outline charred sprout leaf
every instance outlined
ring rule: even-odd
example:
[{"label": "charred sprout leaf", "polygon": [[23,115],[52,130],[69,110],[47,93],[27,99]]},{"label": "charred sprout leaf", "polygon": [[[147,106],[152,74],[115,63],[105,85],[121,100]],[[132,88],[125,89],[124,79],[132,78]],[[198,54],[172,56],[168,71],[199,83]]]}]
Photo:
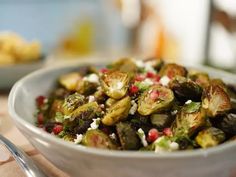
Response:
[{"label": "charred sprout leaf", "polygon": [[165,87],[158,85],[154,85],[141,94],[138,100],[138,110],[139,114],[144,115],[150,115],[153,113],[157,113],[166,109],[169,107],[170,107],[174,100],[174,96],[173,92],[169,89]]},{"label": "charred sprout leaf", "polygon": [[99,112],[101,112],[99,105],[98,106],[97,102],[92,102],[85,104],[75,109],[70,115],[70,119],[73,120],[76,118],[77,119],[91,119],[96,117],[96,113]]},{"label": "charred sprout leaf", "polygon": [[230,99],[228,95],[220,86],[216,85],[209,85],[204,91],[202,97],[202,106],[206,111],[206,112],[209,117],[214,117],[218,115],[223,114],[230,110],[231,108],[231,104]]},{"label": "charred sprout leaf", "polygon": [[173,90],[175,94],[178,99],[183,101],[185,102],[186,100],[201,101],[202,90],[201,86],[200,86],[196,83],[191,80],[184,77],[177,76],[169,83],[169,87]]},{"label": "charred sprout leaf", "polygon": [[108,98],[105,103],[106,105],[106,107],[110,107],[118,101],[112,98]]},{"label": "charred sprout leaf", "polygon": [[195,71],[191,70],[190,72],[189,70],[188,76],[190,79],[199,85],[203,88],[207,87],[208,86],[210,82],[209,75],[206,73]]},{"label": "charred sprout leaf", "polygon": [[226,84],[220,79],[211,79],[210,81],[210,85],[214,86],[218,86],[222,88],[226,93],[228,92]]},{"label": "charred sprout leaf", "polygon": [[118,101],[110,107],[105,115],[102,120],[102,123],[109,126],[114,125],[118,122],[123,120],[127,118],[129,111],[131,107],[131,100],[129,96],[126,96],[126,97]]},{"label": "charred sprout leaf", "polygon": [[151,123],[160,131],[161,131],[165,128],[170,126],[173,120],[173,116],[172,118],[169,114],[152,114],[150,118],[151,119]]},{"label": "charred sprout leaf", "polygon": [[215,146],[221,143],[225,140],[225,135],[223,131],[219,129],[214,127],[210,127],[210,128],[205,129],[199,132],[195,139],[196,139],[196,142],[203,148],[207,148]]},{"label": "charred sprout leaf", "polygon": [[129,83],[130,82],[130,78],[128,74],[123,72],[117,71],[111,71],[106,73],[101,76],[101,85],[103,89],[104,92],[110,97],[115,99],[119,99],[125,96],[127,92]]},{"label": "charred sprout leaf", "polygon": [[110,66],[112,70],[117,70],[123,72],[129,73],[131,74],[137,72],[137,67],[133,60],[129,58],[122,58],[118,60],[111,64]]},{"label": "charred sprout leaf", "polygon": [[63,86],[68,90],[72,91],[76,91],[77,85],[78,82],[82,80],[82,76],[78,73],[77,72],[73,72],[71,73],[65,74],[60,77],[59,79],[59,83]]},{"label": "charred sprout leaf", "polygon": [[165,76],[165,75],[169,77],[170,78],[174,78],[176,76],[181,76],[185,77],[187,75],[187,71],[186,68],[185,68],[182,66],[175,64],[167,64],[165,65],[161,68],[160,72],[159,72],[161,76]]},{"label": "charred sprout leaf", "polygon": [[116,123],[116,128],[117,132],[122,148],[122,149],[127,150],[134,150],[139,149],[140,145],[140,141],[137,135],[135,130],[133,129],[129,123],[121,122],[117,124]]},{"label": "charred sprout leaf", "polygon": [[200,103],[191,102],[190,105],[184,105],[181,111],[177,113],[176,119],[172,124],[171,128],[174,135],[175,136],[185,136],[189,137],[193,135],[199,128],[205,125],[206,121],[205,113],[204,112],[201,108]]},{"label": "charred sprout leaf", "polygon": [[103,149],[117,149],[116,145],[113,143],[109,136],[102,132],[101,130],[96,129],[94,130],[88,130],[83,137],[82,144],[83,144],[89,147],[93,147]]},{"label": "charred sprout leaf", "polygon": [[97,89],[98,84],[93,82],[90,82],[86,80],[81,80],[83,81],[78,82],[76,89],[78,93],[85,95],[89,95],[94,93]]},{"label": "charred sprout leaf", "polygon": [[218,119],[217,127],[224,131],[226,133],[227,133],[231,135],[236,135],[236,114],[231,113],[229,114],[224,115],[220,121]]},{"label": "charred sprout leaf", "polygon": [[63,111],[65,115],[68,115],[78,107],[84,104],[85,102],[85,97],[82,95],[78,93],[73,93],[75,94],[72,94],[65,98],[63,105]]},{"label": "charred sprout leaf", "polygon": [[143,116],[139,114],[135,114],[130,120],[131,125],[137,132],[140,127],[145,133],[149,133],[148,132],[153,126],[150,121],[149,117],[147,116]]}]

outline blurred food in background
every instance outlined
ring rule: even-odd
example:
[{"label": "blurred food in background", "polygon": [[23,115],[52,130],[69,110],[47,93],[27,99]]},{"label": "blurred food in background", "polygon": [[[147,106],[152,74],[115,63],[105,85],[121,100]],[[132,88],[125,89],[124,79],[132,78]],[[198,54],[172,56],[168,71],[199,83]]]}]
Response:
[{"label": "blurred food in background", "polygon": [[0,35],[0,66],[5,65],[9,65],[13,64],[30,62],[35,61],[40,59],[41,55],[41,46],[40,42],[36,40],[30,41],[26,41],[24,38],[17,34],[13,32],[1,32]]}]

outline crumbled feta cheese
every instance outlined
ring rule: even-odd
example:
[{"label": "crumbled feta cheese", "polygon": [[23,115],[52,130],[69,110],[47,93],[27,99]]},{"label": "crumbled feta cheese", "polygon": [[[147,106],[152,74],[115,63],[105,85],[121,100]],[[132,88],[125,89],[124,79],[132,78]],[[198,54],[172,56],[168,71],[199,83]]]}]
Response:
[{"label": "crumbled feta cheese", "polygon": [[141,68],[145,66],[144,62],[141,60],[135,60],[135,63],[137,67]]},{"label": "crumbled feta cheese", "polygon": [[139,128],[137,133],[144,147],[148,146],[148,144],[146,140],[146,137],[144,131],[140,128]]},{"label": "crumbled feta cheese", "polygon": [[83,138],[83,135],[81,134],[76,134],[76,139],[74,139],[74,143],[76,144],[80,144]]},{"label": "crumbled feta cheese", "polygon": [[98,118],[97,119],[93,119],[93,121],[90,125],[90,128],[93,129],[97,129],[99,127],[100,121],[102,119]]},{"label": "crumbled feta cheese", "polygon": [[91,95],[88,97],[88,101],[89,103],[95,101],[95,97]]},{"label": "crumbled feta cheese", "polygon": [[141,83],[147,86],[153,85],[153,81],[151,79],[147,78]]},{"label": "crumbled feta cheese", "polygon": [[170,148],[173,152],[174,151],[179,149],[179,144],[175,142],[171,142],[170,144]]},{"label": "crumbled feta cheese", "polygon": [[87,80],[86,81],[99,84],[99,79],[98,75],[93,73],[94,74],[91,74],[83,78],[83,80]]},{"label": "crumbled feta cheese", "polygon": [[134,99],[133,101],[132,99],[131,104],[132,105],[129,111],[129,114],[134,115],[136,111],[138,106],[137,103],[135,103]]},{"label": "crumbled feta cheese", "polygon": [[162,78],[161,76],[160,82],[163,86],[167,86],[170,81],[170,78],[167,76],[163,76]]},{"label": "crumbled feta cheese", "polygon": [[185,102],[185,104],[189,104],[192,103],[192,100],[189,100]]},{"label": "crumbled feta cheese", "polygon": [[145,71],[149,72],[156,73],[155,69],[153,67],[151,62],[146,62],[144,67]]},{"label": "crumbled feta cheese", "polygon": [[113,133],[109,135],[110,138],[114,140],[116,140],[116,138],[117,138],[115,133]]},{"label": "crumbled feta cheese", "polygon": [[173,110],[171,113],[171,115],[176,115],[178,111],[177,110]]},{"label": "crumbled feta cheese", "polygon": [[104,108],[106,106],[104,104],[100,104],[100,108]]}]

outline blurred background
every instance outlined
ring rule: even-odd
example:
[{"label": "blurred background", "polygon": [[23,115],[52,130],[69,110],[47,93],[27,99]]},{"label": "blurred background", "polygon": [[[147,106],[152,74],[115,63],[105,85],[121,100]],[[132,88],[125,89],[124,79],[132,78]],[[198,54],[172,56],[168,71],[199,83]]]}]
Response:
[{"label": "blurred background", "polygon": [[[109,61],[125,56],[141,58],[154,57],[162,58],[166,60],[191,64],[203,64],[227,70],[231,72],[236,72],[236,0],[182,0],[175,1],[167,0],[65,0],[0,0],[0,32],[5,36],[8,34],[7,40],[13,36],[11,32],[22,37],[21,42],[17,42],[16,49],[20,45],[24,45],[20,51],[24,51],[24,57],[30,51],[35,50],[34,54],[30,53],[28,58],[44,56],[51,62],[67,61],[76,60],[85,61],[89,59]],[[0,38],[0,63],[7,63],[6,50],[2,50],[1,56],[1,36]],[[6,48],[11,52],[10,58],[22,55],[13,51],[9,44]],[[10,63],[19,63],[20,59],[15,62]]]}]

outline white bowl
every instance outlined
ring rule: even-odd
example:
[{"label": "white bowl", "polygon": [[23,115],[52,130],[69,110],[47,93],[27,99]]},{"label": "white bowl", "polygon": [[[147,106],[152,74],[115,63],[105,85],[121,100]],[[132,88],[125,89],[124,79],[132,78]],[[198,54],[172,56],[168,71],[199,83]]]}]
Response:
[{"label": "white bowl", "polygon": [[[200,149],[198,150],[174,152],[169,153],[157,154],[150,152],[116,151],[95,149],[69,143],[57,138],[34,126],[35,98],[39,95],[46,95],[53,87],[58,77],[62,74],[80,68],[77,66],[65,66],[61,67],[42,69],[31,74],[18,81],[11,90],[9,98],[9,112],[16,125],[19,129],[28,139],[45,157],[59,168],[72,176],[81,177],[145,177],[213,177],[228,177],[233,167],[236,167],[236,142],[225,143],[216,147],[205,150]],[[236,76],[220,71],[203,67],[194,67],[208,72],[211,76],[223,78],[227,82],[236,83]]]}]

